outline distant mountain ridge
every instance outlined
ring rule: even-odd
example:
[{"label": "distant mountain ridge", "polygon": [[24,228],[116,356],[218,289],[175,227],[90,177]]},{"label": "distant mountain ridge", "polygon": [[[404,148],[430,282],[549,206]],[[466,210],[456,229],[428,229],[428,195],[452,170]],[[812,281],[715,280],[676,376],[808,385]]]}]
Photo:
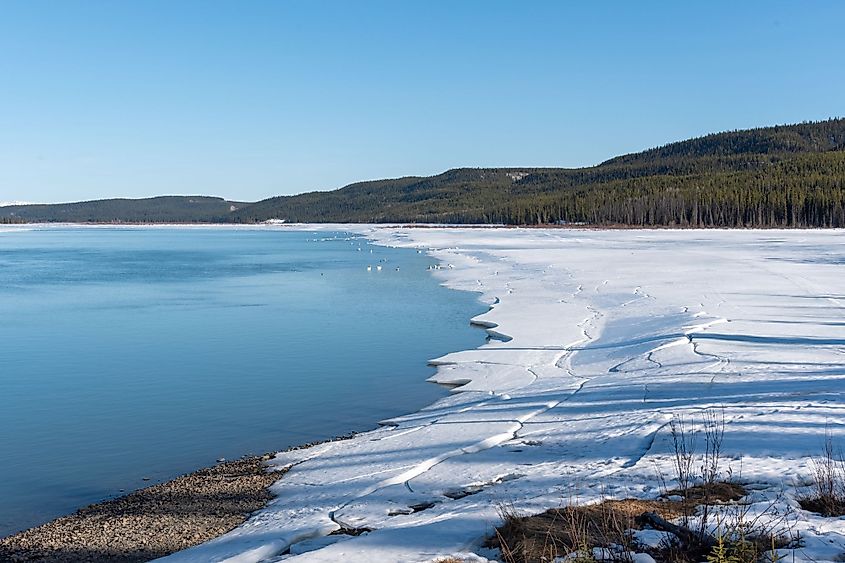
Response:
[{"label": "distant mountain ridge", "polygon": [[32,202],[16,201],[0,201],[0,207],[13,206],[35,205],[36,204]]},{"label": "distant mountain ridge", "polygon": [[[211,198],[219,203],[198,209],[177,201],[170,202],[180,210],[170,212],[167,221],[252,223],[275,219],[293,222],[416,222],[533,224],[580,223],[599,225],[717,227],[845,227],[845,118],[822,121],[718,133],[613,158],[596,166],[574,169],[552,168],[461,168],[430,177],[410,177],[358,182],[333,191],[274,197],[251,204],[239,204]],[[121,214],[121,205],[111,204],[108,213],[90,207],[98,202],[87,203],[86,219],[69,219],[69,210],[43,208],[36,216],[29,206],[0,209],[0,220],[12,220],[7,210],[30,220],[126,221],[159,222],[154,213],[138,214],[143,207],[134,203],[133,213]]]},{"label": "distant mountain ridge", "polygon": [[739,155],[746,154],[785,154],[807,152],[845,151],[845,119],[831,119],[826,121],[767,127],[709,134],[701,137],[671,143],[655,148],[614,158],[604,162],[600,166],[623,162],[642,161],[651,161],[671,157],[697,157]]},{"label": "distant mountain ridge", "polygon": [[245,205],[244,203],[227,201],[221,198],[205,196],[160,196],[151,198],[137,199],[118,198],[71,203],[51,204],[28,204],[0,207],[0,221],[13,222],[55,222],[96,223],[165,223],[169,222],[184,223],[226,221],[229,215]]}]

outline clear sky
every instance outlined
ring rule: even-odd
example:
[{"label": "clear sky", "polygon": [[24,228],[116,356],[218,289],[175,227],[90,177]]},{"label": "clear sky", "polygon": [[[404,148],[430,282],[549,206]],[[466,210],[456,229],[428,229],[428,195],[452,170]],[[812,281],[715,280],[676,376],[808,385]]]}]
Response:
[{"label": "clear sky", "polygon": [[437,173],[457,166],[585,166],[613,156],[711,132],[845,115],[845,2],[665,1],[661,2],[357,1],[0,0],[0,200],[58,201],[167,194],[207,194],[242,200],[337,187],[356,180]]}]

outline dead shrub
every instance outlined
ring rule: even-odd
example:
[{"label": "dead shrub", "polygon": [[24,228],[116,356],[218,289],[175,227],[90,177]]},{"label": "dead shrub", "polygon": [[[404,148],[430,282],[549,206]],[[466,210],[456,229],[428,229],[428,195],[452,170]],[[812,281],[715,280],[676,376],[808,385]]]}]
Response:
[{"label": "dead shrub", "polygon": [[845,462],[841,453],[835,450],[832,438],[829,431],[826,434],[824,448],[822,454],[812,460],[812,483],[808,494],[798,499],[801,506],[806,510],[818,513],[826,517],[836,517],[845,515]]},{"label": "dead shrub", "polygon": [[622,500],[606,500],[595,504],[552,509],[538,515],[526,516],[521,515],[511,507],[499,507],[503,522],[488,543],[488,547],[499,548],[506,563],[536,563],[552,561],[556,557],[574,553],[582,554],[584,559],[590,559],[593,547],[616,548],[620,562],[630,559],[632,544],[629,530],[642,528],[637,522],[638,515],[648,512],[660,513],[664,518],[676,518],[681,514],[680,503],[663,500],[651,500],[626,499]]}]

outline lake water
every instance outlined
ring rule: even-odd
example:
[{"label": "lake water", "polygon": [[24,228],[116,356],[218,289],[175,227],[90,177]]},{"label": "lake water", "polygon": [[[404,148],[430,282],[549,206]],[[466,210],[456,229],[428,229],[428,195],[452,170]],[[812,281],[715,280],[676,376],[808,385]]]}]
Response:
[{"label": "lake water", "polygon": [[424,380],[434,372],[425,361],[451,351],[475,347],[484,342],[485,332],[470,327],[467,320],[485,309],[473,294],[445,289],[425,270],[433,260],[414,251],[384,248],[344,233],[315,233],[275,230],[106,228],[47,227],[39,230],[0,229],[0,537],[88,504],[228,458],[281,449],[291,445],[371,428],[381,419],[416,410],[444,395],[447,391]]}]

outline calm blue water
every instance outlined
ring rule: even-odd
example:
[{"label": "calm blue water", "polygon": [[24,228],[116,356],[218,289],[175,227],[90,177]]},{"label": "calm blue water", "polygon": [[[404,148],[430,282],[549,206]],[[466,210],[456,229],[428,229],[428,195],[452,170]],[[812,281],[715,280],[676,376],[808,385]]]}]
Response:
[{"label": "calm blue water", "polygon": [[50,228],[25,232],[0,232],[0,536],[40,523],[84,505],[148,484],[208,465],[220,457],[233,458],[373,427],[378,420],[417,409],[446,394],[443,389],[424,381],[432,372],[425,361],[450,351],[479,346],[485,334],[468,326],[468,319],[484,309],[473,294],[444,289],[425,270],[431,260],[411,250],[386,249],[340,233],[240,230]]}]

